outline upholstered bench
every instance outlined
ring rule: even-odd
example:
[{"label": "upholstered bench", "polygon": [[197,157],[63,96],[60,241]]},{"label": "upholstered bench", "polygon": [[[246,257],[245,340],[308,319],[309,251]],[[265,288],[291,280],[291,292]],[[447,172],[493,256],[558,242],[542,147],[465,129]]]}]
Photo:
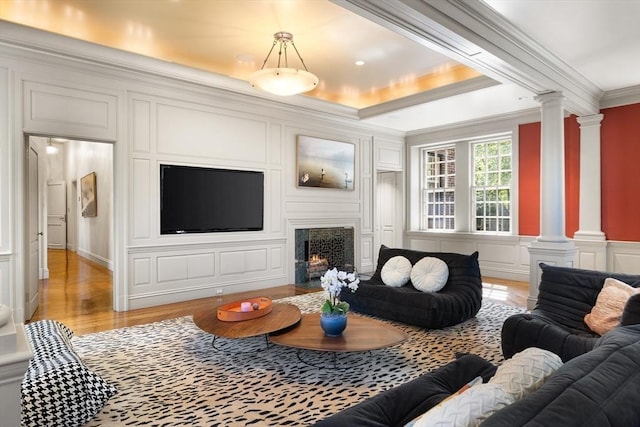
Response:
[{"label": "upholstered bench", "polygon": [[33,355],[21,386],[21,407],[22,426],[66,426],[82,426],[99,412],[110,397],[116,393],[116,388],[86,366],[74,350],[71,341],[74,332],[58,321],[44,320],[28,324],[24,327],[33,350]]}]

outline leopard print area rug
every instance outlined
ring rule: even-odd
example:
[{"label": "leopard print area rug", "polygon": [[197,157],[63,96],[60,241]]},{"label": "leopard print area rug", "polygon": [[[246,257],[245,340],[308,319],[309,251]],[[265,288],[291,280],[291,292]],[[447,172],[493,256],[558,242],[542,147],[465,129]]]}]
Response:
[{"label": "leopard print area rug", "polygon": [[[295,349],[272,345],[264,351],[257,351],[265,346],[265,337],[234,340],[217,339],[216,344],[233,351],[217,351],[212,348],[212,336],[195,326],[190,316],[143,325],[75,337],[72,344],[86,364],[116,386],[118,391],[88,426],[144,425],[149,426],[297,426],[308,425],[391,387],[399,385],[453,360],[456,352],[467,352],[479,355],[496,364],[501,363],[500,336],[501,326],[507,316],[525,311],[520,308],[484,301],[478,316],[459,325],[439,330],[430,330],[388,321],[409,334],[410,339],[400,345],[338,360],[338,369],[334,369],[330,353],[305,352],[304,357],[312,359],[317,368],[301,362]],[[318,312],[324,296],[321,292],[277,300],[295,304],[304,312]]]}]

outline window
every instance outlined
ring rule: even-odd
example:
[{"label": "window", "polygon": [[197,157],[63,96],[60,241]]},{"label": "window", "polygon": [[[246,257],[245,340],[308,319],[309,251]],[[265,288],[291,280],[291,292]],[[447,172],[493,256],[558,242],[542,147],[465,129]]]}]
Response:
[{"label": "window", "polygon": [[473,210],[475,214],[475,231],[484,232],[506,233],[511,231],[511,203],[512,155],[511,138],[472,143],[473,163],[472,191],[473,203]]},{"label": "window", "polygon": [[421,154],[423,167],[422,180],[422,195],[423,223],[420,228],[427,230],[455,230],[455,188],[456,182],[455,147],[449,147],[437,149],[423,149]]},{"label": "window", "polygon": [[420,195],[420,208],[419,225],[421,230],[432,231],[449,231],[474,232],[496,234],[509,234],[513,232],[514,224],[512,203],[514,203],[513,180],[514,175],[512,137],[509,133],[480,139],[461,140],[445,145],[441,144],[419,147]]}]

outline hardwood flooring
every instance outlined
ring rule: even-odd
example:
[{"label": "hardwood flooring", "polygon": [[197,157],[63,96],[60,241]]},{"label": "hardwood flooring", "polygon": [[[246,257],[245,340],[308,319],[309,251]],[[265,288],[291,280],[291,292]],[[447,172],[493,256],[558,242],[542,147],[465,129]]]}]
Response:
[{"label": "hardwood flooring", "polygon": [[[112,311],[112,276],[109,270],[71,251],[50,249],[48,253],[49,259],[50,279],[40,280],[40,300],[38,308],[30,320],[53,319],[60,321],[69,327],[78,335],[142,324],[189,315],[202,308],[213,307],[235,300],[258,296],[267,296],[274,299],[314,292],[318,290],[286,285],[254,291],[200,299],[122,312]],[[507,281],[499,279],[484,278],[484,298],[501,303],[525,307],[528,294],[528,283]]]}]

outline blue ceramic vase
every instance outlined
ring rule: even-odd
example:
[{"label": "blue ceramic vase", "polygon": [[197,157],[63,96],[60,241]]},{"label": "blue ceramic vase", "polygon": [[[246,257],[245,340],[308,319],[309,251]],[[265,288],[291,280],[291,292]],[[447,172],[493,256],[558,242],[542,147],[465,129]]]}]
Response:
[{"label": "blue ceramic vase", "polygon": [[331,337],[337,337],[341,335],[345,329],[347,325],[347,314],[328,314],[322,313],[320,317],[320,323],[323,330],[326,336]]}]

